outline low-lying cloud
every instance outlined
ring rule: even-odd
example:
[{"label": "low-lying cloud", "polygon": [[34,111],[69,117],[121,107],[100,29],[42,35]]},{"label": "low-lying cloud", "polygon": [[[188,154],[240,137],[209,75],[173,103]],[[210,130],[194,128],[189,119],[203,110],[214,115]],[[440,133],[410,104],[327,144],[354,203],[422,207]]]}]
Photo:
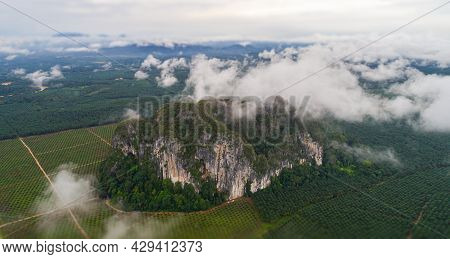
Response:
[{"label": "low-lying cloud", "polygon": [[25,48],[18,46],[12,42],[7,42],[0,39],[0,54],[6,54],[6,57],[3,59],[10,62],[20,56],[26,56],[31,54],[33,53],[29,50]]},{"label": "low-lying cloud", "polygon": [[[46,71],[38,70],[32,73],[26,74],[23,78],[28,80],[32,82],[32,83],[31,87],[36,88],[40,91],[42,91],[48,88],[48,87],[44,85],[46,84],[53,80],[62,79],[64,78],[64,76],[59,65],[58,65],[51,67],[50,71]],[[15,71],[16,75],[19,75],[22,71]],[[19,74],[17,74],[17,72],[19,72]]]},{"label": "low-lying cloud", "polygon": [[6,61],[11,61],[17,58],[19,56],[17,55],[13,54],[15,55],[9,55],[6,57],[5,58]]},{"label": "low-lying cloud", "polygon": [[[298,101],[293,105],[300,105],[300,101],[307,96],[311,97],[307,110],[308,115],[317,118],[331,115],[337,119],[349,121],[361,121],[365,118],[370,117],[379,120],[405,119],[425,130],[450,130],[449,108],[450,98],[449,76],[432,76],[423,74],[412,66],[410,59],[389,53],[388,57],[375,56],[370,52],[366,57],[362,53],[343,59],[339,59],[353,49],[340,44],[317,44],[302,48],[290,48],[280,51],[264,51],[258,55],[259,60],[248,67],[248,61],[238,61],[222,60],[199,55],[193,58],[190,67],[190,74],[187,82],[187,88],[196,100],[208,97],[233,96],[254,96],[264,99],[274,95],[279,95],[287,99],[294,97]],[[377,94],[367,90],[360,82],[360,78],[375,82],[386,82],[390,85],[384,94]],[[420,123],[411,119],[418,113],[420,117]],[[297,84],[293,85],[297,80],[303,80]]]},{"label": "low-lying cloud", "polygon": [[392,60],[380,60],[375,68],[370,68],[368,65],[359,63],[354,65],[349,65],[350,69],[354,71],[359,72],[361,77],[366,80],[376,82],[384,81],[405,79],[417,72],[417,70],[410,67],[410,61],[403,58]]},{"label": "low-lying cloud", "polygon": [[174,218],[163,220],[158,219],[145,214],[146,213],[139,213],[129,213],[121,215],[112,216],[106,223],[105,228],[105,233],[103,238],[113,239],[122,238],[167,238],[167,236],[171,234],[171,230],[176,226],[178,222],[177,218]]},{"label": "low-lying cloud", "polygon": [[188,86],[192,88],[194,97],[200,99],[209,96],[228,96],[232,95],[243,96],[256,96],[264,99],[274,95],[279,95],[287,99],[293,96],[300,100],[307,96],[312,97],[307,111],[314,117],[321,117],[329,113],[339,119],[354,121],[361,121],[364,117],[369,116],[379,119],[385,119],[394,114],[399,114],[399,111],[391,111],[399,100],[395,98],[389,99],[367,93],[359,84],[358,77],[347,68],[344,62],[338,62],[334,65],[324,70],[318,75],[288,89],[284,89],[298,80],[308,76],[325,67],[332,62],[333,52],[332,48],[318,45],[299,50],[299,59],[293,59],[281,56],[272,56],[270,62],[262,62],[245,70],[242,65],[237,62],[222,61],[215,59],[209,59],[204,56],[196,56],[192,63],[190,76],[188,80]]},{"label": "low-lying cloud", "polygon": [[94,69],[93,73],[94,72],[105,71],[108,71],[112,69],[113,67],[113,66],[112,62],[104,62],[106,63],[102,63],[99,69]]},{"label": "low-lying cloud", "polygon": [[391,90],[391,92],[402,95],[415,101],[415,106],[420,112],[420,118],[419,123],[414,125],[421,129],[437,131],[450,131],[450,76],[429,75],[417,74],[416,76],[412,77],[407,81],[405,83],[394,86]]},{"label": "low-lying cloud", "polygon": [[393,149],[375,150],[369,147],[365,146],[357,146],[355,147],[335,142],[331,144],[334,148],[339,149],[347,153],[351,154],[361,160],[369,160],[373,162],[380,163],[390,163],[397,166],[401,165],[399,159],[397,158]]},{"label": "low-lying cloud", "polygon": [[95,197],[95,194],[93,190],[93,180],[89,178],[79,176],[73,173],[71,169],[75,166],[72,164],[61,165],[56,171],[55,169],[56,175],[53,180],[53,184],[48,187],[44,194],[44,198],[37,204],[37,210],[40,212],[47,212],[53,210],[59,210],[69,208],[83,211],[87,211],[87,201]]},{"label": "low-lying cloud", "polygon": [[179,81],[175,76],[175,70],[179,68],[187,68],[188,64],[184,58],[173,58],[162,61],[156,58],[152,55],[149,55],[142,63],[139,70],[135,74],[135,78],[139,80],[143,80],[149,78],[148,70],[155,69],[159,70],[160,75],[156,77],[156,82],[157,80],[159,86],[164,87],[169,87],[173,85]]},{"label": "low-lying cloud", "polygon": [[46,215],[39,218],[37,228],[46,236],[55,236],[55,233],[60,233],[62,225],[66,224],[67,220],[68,210],[69,209],[76,213],[76,215],[86,215],[95,209],[96,203],[90,202],[96,198],[93,178],[89,177],[84,177],[74,174],[71,169],[76,166],[73,164],[64,164],[59,167],[53,172],[56,176],[52,180],[53,184],[48,186],[41,197],[37,201],[35,205],[35,212]]},{"label": "low-lying cloud", "polygon": [[14,69],[10,72],[13,72],[11,73],[17,76],[21,76],[26,74],[26,70],[22,68],[16,68],[18,69]]},{"label": "low-lying cloud", "polygon": [[125,111],[123,115],[123,118],[126,120],[136,120],[140,118],[140,117],[139,113],[135,110],[127,108],[126,110],[125,108]]},{"label": "low-lying cloud", "polygon": [[138,80],[144,80],[150,77],[149,76],[147,73],[140,70],[139,70],[135,73],[134,77]]}]

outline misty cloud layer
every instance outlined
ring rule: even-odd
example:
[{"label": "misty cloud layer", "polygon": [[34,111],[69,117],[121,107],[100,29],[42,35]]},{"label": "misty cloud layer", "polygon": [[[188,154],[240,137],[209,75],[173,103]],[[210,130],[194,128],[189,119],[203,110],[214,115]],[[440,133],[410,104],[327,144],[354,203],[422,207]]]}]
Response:
[{"label": "misty cloud layer", "polygon": [[[426,75],[411,66],[410,59],[398,53],[373,53],[373,50],[363,51],[354,56],[348,57],[344,60],[339,59],[358,46],[339,42],[327,44],[317,44],[297,49],[290,48],[277,52],[273,50],[262,52],[257,56],[261,59],[251,66],[246,66],[250,61],[246,60],[242,62],[209,58],[203,55],[195,56],[190,65],[190,73],[187,83],[188,87],[195,99],[200,99],[210,96],[214,97],[225,96],[253,96],[265,98],[275,95],[279,95],[287,99],[294,96],[299,106],[302,99],[307,96],[312,97],[306,111],[315,118],[331,115],[338,119],[350,121],[360,121],[369,116],[377,120],[408,119],[419,113],[419,121],[410,121],[417,127],[426,130],[450,131],[449,109],[450,99],[449,93],[450,89],[449,76]],[[372,93],[363,87],[359,80],[360,78],[375,82],[393,81],[385,92],[390,96]],[[430,59],[426,62],[438,62],[443,67],[445,62]],[[287,89],[292,84],[307,77],[307,79]],[[376,62],[377,66],[370,68],[367,64]],[[311,77],[316,71],[322,71]]]},{"label": "misty cloud layer", "polygon": [[103,237],[108,239],[115,238],[113,239],[122,238],[139,238],[143,239],[156,238],[164,238],[171,234],[171,230],[177,226],[178,222],[178,218],[172,218],[169,220],[161,220],[154,217],[148,216],[142,213],[136,213],[128,213],[124,215],[118,215],[110,217],[106,222],[105,227],[105,233]]},{"label": "misty cloud layer", "polygon": [[133,110],[128,108],[126,109],[125,110],[125,111],[123,115],[123,118],[126,120],[135,120],[140,118],[140,117],[139,113],[135,110]]},{"label": "misty cloud layer", "polygon": [[334,148],[339,149],[356,157],[361,160],[369,160],[378,163],[390,163],[399,167],[401,164],[399,160],[396,156],[394,150],[390,149],[380,150],[375,150],[371,148],[366,146],[362,146],[352,147],[346,144],[343,144],[335,142],[331,144]]},{"label": "misty cloud layer", "polygon": [[157,80],[159,86],[164,87],[169,87],[173,85],[179,81],[175,76],[175,70],[179,68],[187,68],[188,66],[186,60],[183,58],[174,58],[168,59],[164,61],[161,61],[150,54],[142,63],[139,70],[135,74],[135,78],[138,80],[143,80],[149,78],[148,71],[155,69],[159,71],[160,75],[156,77],[156,82]]},{"label": "misty cloud layer", "polygon": [[80,177],[72,172],[73,164],[66,164],[61,166],[55,170],[56,175],[53,180],[53,186],[49,186],[45,192],[42,200],[40,200],[36,207],[39,212],[47,212],[53,210],[60,210],[68,208],[84,211],[88,210],[87,202],[91,199],[95,197],[95,193],[93,191],[93,186],[92,179]]},{"label": "misty cloud layer", "polygon": [[[58,65],[51,67],[50,71],[46,71],[38,70],[32,73],[27,74],[23,76],[23,78],[32,82],[32,83],[31,87],[36,88],[40,91],[42,91],[48,88],[48,87],[44,85],[46,84],[53,80],[62,79],[64,78],[64,76],[59,65]],[[22,69],[16,69],[12,71],[16,75],[23,75],[26,71]]]}]

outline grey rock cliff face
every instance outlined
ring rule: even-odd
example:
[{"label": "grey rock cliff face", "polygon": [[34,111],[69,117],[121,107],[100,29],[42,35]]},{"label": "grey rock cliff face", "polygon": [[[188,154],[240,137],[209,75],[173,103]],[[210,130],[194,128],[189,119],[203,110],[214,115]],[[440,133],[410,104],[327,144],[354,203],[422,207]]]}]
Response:
[{"label": "grey rock cliff face", "polygon": [[318,142],[314,141],[310,135],[306,133],[299,135],[299,139],[306,149],[306,153],[309,158],[313,160],[316,164],[317,165],[322,165],[323,153],[323,148]]},{"label": "grey rock cliff face", "polygon": [[[165,137],[160,137],[150,143],[146,143],[132,144],[134,141],[133,137],[127,139],[126,134],[113,137],[113,146],[119,149],[125,154],[129,154],[135,156],[140,156],[141,159],[153,159],[159,166],[161,176],[165,179],[169,179],[173,182],[190,183],[196,186],[196,178],[188,171],[186,159],[195,159],[201,162],[201,177],[205,178],[209,177],[216,181],[216,187],[221,191],[225,191],[229,194],[228,199],[234,199],[244,195],[246,183],[250,183],[250,189],[252,193],[265,188],[270,185],[271,177],[279,174],[283,168],[289,168],[293,166],[294,161],[280,161],[277,167],[263,174],[256,172],[252,166],[252,162],[246,157],[244,150],[244,143],[239,139],[232,139],[224,137],[219,137],[213,140],[207,134],[201,138],[201,143],[195,147],[194,157],[187,158],[182,154],[183,144],[176,140]],[[303,163],[308,161],[318,165],[322,164],[323,148],[307,134],[303,134],[298,136],[300,143],[304,146],[305,154],[298,156],[296,163]],[[127,131],[132,137],[135,132],[132,126],[128,126]]]}]

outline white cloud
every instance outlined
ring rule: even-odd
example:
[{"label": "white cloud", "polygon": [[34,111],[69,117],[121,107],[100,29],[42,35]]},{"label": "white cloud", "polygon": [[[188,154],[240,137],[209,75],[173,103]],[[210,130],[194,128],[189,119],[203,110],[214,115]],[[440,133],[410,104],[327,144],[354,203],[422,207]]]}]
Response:
[{"label": "white cloud", "polygon": [[89,49],[93,49],[97,50],[103,47],[101,43],[92,43],[90,44],[89,45]]},{"label": "white cloud", "polygon": [[40,91],[44,90],[49,87],[44,86],[44,83],[45,84],[52,80],[60,79],[64,78],[59,65],[58,65],[51,67],[50,71],[45,71],[39,70],[32,73],[26,74],[23,78],[29,80],[32,82],[32,87],[36,88]]},{"label": "white cloud", "polygon": [[0,44],[0,53],[10,54],[23,55],[28,55],[32,53],[29,50],[25,49],[8,46],[1,46]]},{"label": "white cloud", "polygon": [[127,110],[126,108],[123,116],[125,120],[135,120],[140,118],[140,117],[139,113],[135,110],[134,110],[127,108]]},{"label": "white cloud", "polygon": [[171,74],[167,73],[162,73],[161,76],[156,78],[157,81],[159,86],[165,87],[169,87],[173,85],[178,82],[177,78]]},{"label": "white cloud", "polygon": [[155,67],[161,64],[161,61],[150,54],[151,55],[148,55],[146,59],[141,63],[141,69],[150,69],[151,67]]},{"label": "white cloud", "polygon": [[123,47],[133,44],[132,42],[123,40],[119,40],[115,41],[112,41],[109,45],[109,47],[113,48],[116,47]]},{"label": "white cloud", "polygon": [[[415,113],[419,113],[421,120],[420,128],[430,130],[450,130],[450,119],[448,111],[450,107],[450,77],[434,76],[426,76],[410,66],[410,62],[403,58],[390,59],[393,55],[386,57],[359,54],[359,57],[350,57],[345,61],[337,59],[345,54],[341,44],[318,44],[292,51],[287,50],[276,53],[272,51],[263,52],[258,56],[265,59],[253,66],[247,68],[237,61],[226,61],[201,55],[194,58],[190,66],[190,73],[187,84],[196,100],[210,96],[216,97],[223,96],[255,96],[263,99],[275,95],[280,95],[286,99],[294,96],[297,102],[293,105],[300,105],[301,100],[307,96],[311,97],[307,112],[314,117],[319,118],[326,115],[331,115],[338,119],[353,121],[360,121],[368,116],[378,120],[387,120],[401,118],[411,119]],[[393,86],[391,90],[393,97],[388,97],[368,92],[360,85],[355,70],[361,73],[362,77],[374,81],[409,79],[406,83]],[[381,63],[377,67],[371,68],[365,65],[369,60]],[[285,88],[304,78],[308,79],[287,89]],[[312,76],[316,71],[321,71],[318,75]]]},{"label": "white cloud", "polygon": [[134,212],[136,213],[128,213],[124,215],[118,216],[113,216],[109,218],[106,222],[105,227],[105,233],[103,238],[109,238],[107,239],[116,238],[165,238],[170,235],[172,230],[177,227],[180,219],[174,217],[168,220],[160,220],[156,218],[152,217],[148,217],[148,215],[142,214]]},{"label": "white cloud", "polygon": [[275,58],[277,54],[276,53],[274,49],[273,49],[269,51],[268,50],[264,50],[264,51],[258,54],[258,58],[259,57],[263,59],[267,59],[271,60]]},{"label": "white cloud", "polygon": [[5,57],[6,62],[7,61],[11,61],[18,57],[18,55],[7,55],[9,56]]},{"label": "white cloud", "polygon": [[403,84],[398,85],[393,88],[392,92],[406,96],[414,100],[420,109],[420,124],[418,125],[421,129],[437,131],[450,131],[450,76],[426,75],[418,74]]},{"label": "white cloud", "polygon": [[78,215],[85,215],[93,211],[97,205],[91,201],[96,198],[93,186],[93,179],[79,176],[73,173],[71,168],[75,168],[75,164],[65,164],[56,169],[56,176],[52,179],[53,184],[47,188],[39,199],[36,199],[35,210],[39,213],[47,214],[44,217],[39,217],[37,224],[38,230],[49,236],[54,236],[54,233],[60,231],[61,224],[67,220],[67,209],[70,209]]},{"label": "white cloud", "polygon": [[12,69],[12,73],[15,75],[19,75],[17,76],[24,75],[26,74],[26,70],[22,68],[18,68],[13,70]]},{"label": "white cloud", "polygon": [[108,62],[102,65],[102,69],[106,71],[112,69],[113,65],[112,66],[112,62]]},{"label": "white cloud", "polygon": [[155,79],[157,80],[159,85],[163,87],[169,87],[173,85],[178,82],[178,79],[174,76],[175,69],[180,68],[184,68],[188,67],[188,66],[185,59],[183,58],[174,58],[166,60],[164,62],[157,66],[157,68],[161,70],[160,74],[161,75]]},{"label": "white cloud", "polygon": [[262,51],[263,52],[258,53],[258,57],[264,60],[267,60],[273,62],[279,61],[282,59],[289,59],[293,60],[298,57],[299,52],[297,48],[292,47],[288,47],[282,50],[283,51],[278,52],[273,49],[269,50],[271,51],[266,50]]},{"label": "white cloud", "polygon": [[229,66],[224,66],[224,61],[202,57],[196,57],[192,63],[191,72],[188,83],[194,90],[194,97],[198,99],[207,96],[227,96],[231,95],[246,96],[254,96],[265,98],[279,94],[287,99],[291,96],[295,96],[299,102],[306,96],[312,97],[308,110],[314,117],[320,117],[326,114],[331,114],[339,119],[354,121],[360,121],[366,116],[371,116],[378,119],[384,119],[390,115],[386,109],[386,105],[394,101],[366,93],[358,83],[357,77],[348,70],[342,62],[321,72],[320,76],[312,77],[305,81],[280,93],[279,92],[294,82],[311,74],[323,68],[333,60],[333,48],[317,45],[300,50],[300,57],[297,61],[284,57],[277,58],[268,63],[259,63],[256,67],[252,67],[244,72],[238,64],[232,64],[228,62]]},{"label": "white cloud", "polygon": [[56,66],[51,67],[50,74],[50,79],[59,79],[64,77],[61,71],[61,69],[59,65],[54,65]]},{"label": "white cloud", "polygon": [[410,61],[403,58],[393,60],[380,60],[380,61],[375,68],[371,68],[367,65],[363,64],[350,65],[351,69],[355,71],[360,72],[362,78],[371,81],[383,81],[392,80],[405,79],[418,71],[410,66]]},{"label": "white cloud", "polygon": [[48,187],[44,194],[44,199],[40,200],[37,205],[37,210],[40,212],[47,212],[52,210],[70,208],[85,211],[88,209],[86,205],[87,201],[94,197],[91,179],[80,177],[74,174],[70,168],[74,168],[74,164],[65,164],[58,167],[56,176],[53,180],[53,185]]},{"label": "white cloud", "polygon": [[239,69],[239,63],[235,62],[225,61],[215,58],[208,59],[205,55],[199,55],[192,59],[189,78],[187,80],[188,87],[192,87],[194,91],[194,97],[198,99],[209,96],[216,97],[222,95],[228,96],[233,95],[234,81],[237,80]]},{"label": "white cloud", "polygon": [[382,163],[387,162],[398,166],[401,164],[395,154],[394,149],[376,150],[366,146],[358,146],[354,147],[343,144],[335,142],[331,144],[335,148],[340,149],[344,151],[353,155],[362,160],[369,160],[373,162]]},{"label": "white cloud", "polygon": [[160,76],[156,77],[159,86],[164,87],[169,87],[173,85],[179,81],[174,74],[175,70],[179,68],[187,68],[188,64],[184,58],[174,58],[168,59],[162,62],[162,61],[156,58],[151,54],[141,63],[140,70],[135,73],[135,78],[139,80],[148,78],[149,75],[145,72],[151,70],[152,68],[160,70]]},{"label": "white cloud", "polygon": [[136,72],[134,76],[137,80],[143,80],[148,78],[149,76],[148,74],[144,72],[139,70],[139,71]]},{"label": "white cloud", "polygon": [[[93,72],[106,71],[108,71],[112,69],[113,67],[112,62],[106,62],[104,63],[100,62],[101,66],[101,68],[99,69],[94,69]],[[97,63],[99,62],[95,62],[93,63]]]},{"label": "white cloud", "polygon": [[4,54],[8,55],[4,58],[4,60],[9,61],[15,60],[18,56],[22,55],[24,56],[32,54],[32,52],[27,49],[20,46],[14,41],[6,41],[0,38],[0,54]]},{"label": "white cloud", "polygon": [[97,52],[98,50],[98,49],[86,47],[73,47],[69,48],[65,48],[60,51],[64,52]]},{"label": "white cloud", "polygon": [[[436,62],[442,67],[447,67],[450,63],[450,49],[446,46],[450,46],[450,39],[437,35],[429,33],[417,34],[411,34],[398,32],[373,44],[371,43],[379,39],[380,35],[376,34],[340,35],[341,36],[319,35],[314,35],[300,38],[297,40],[333,46],[336,59],[344,56],[347,54],[354,53],[346,59],[355,63],[366,62],[378,62],[385,63],[389,61],[404,58],[422,60],[426,62]],[[370,46],[359,51],[359,49],[370,44],[371,44]]]}]

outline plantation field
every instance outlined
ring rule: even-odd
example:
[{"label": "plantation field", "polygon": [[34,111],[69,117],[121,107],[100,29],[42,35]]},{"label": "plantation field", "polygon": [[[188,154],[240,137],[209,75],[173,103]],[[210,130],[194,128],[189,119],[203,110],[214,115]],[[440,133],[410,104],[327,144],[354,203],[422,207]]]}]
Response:
[{"label": "plantation field", "polygon": [[269,232],[268,237],[275,238],[402,238],[447,238],[450,234],[450,223],[449,218],[450,204],[449,199],[450,167],[424,171],[420,171],[402,178],[382,183],[367,190],[358,191],[332,198],[303,207],[294,215],[288,218],[284,218],[277,228]]},{"label": "plantation field", "polygon": [[[261,236],[260,234],[262,226],[259,216],[250,199],[246,198],[240,198],[230,202],[220,205],[209,210],[189,213],[155,213],[151,212],[145,213],[126,212],[118,213],[109,221],[109,230],[115,229],[116,233],[115,237],[124,238],[136,237],[143,238],[175,238],[184,239],[207,238],[256,238]],[[133,226],[127,231],[118,231],[123,224],[127,226]],[[148,229],[151,231],[138,233],[137,229]],[[105,237],[111,237],[106,229]]]},{"label": "plantation field", "polygon": [[13,140],[0,141],[0,224],[11,221],[17,220],[33,214],[32,208],[36,198],[47,188],[48,182],[42,176],[39,170],[32,159],[24,148],[19,140],[15,139]]},{"label": "plantation field", "polygon": [[[40,203],[48,198],[47,190],[50,184],[62,170],[67,170],[77,175],[95,179],[98,173],[98,167],[108,154],[111,148],[110,144],[116,124],[84,129],[78,129],[32,137],[23,138],[24,145],[20,139],[0,141],[0,237],[5,238],[100,238],[104,237],[129,238],[145,237],[150,238],[245,238],[258,236],[262,225],[257,212],[252,203],[249,199],[239,199],[206,211],[193,213],[138,213],[122,212],[108,205],[103,201],[94,197],[81,207],[73,206],[76,201],[61,208],[51,207],[44,211],[38,209]],[[40,169],[27,148],[29,148],[46,175]]]}]

